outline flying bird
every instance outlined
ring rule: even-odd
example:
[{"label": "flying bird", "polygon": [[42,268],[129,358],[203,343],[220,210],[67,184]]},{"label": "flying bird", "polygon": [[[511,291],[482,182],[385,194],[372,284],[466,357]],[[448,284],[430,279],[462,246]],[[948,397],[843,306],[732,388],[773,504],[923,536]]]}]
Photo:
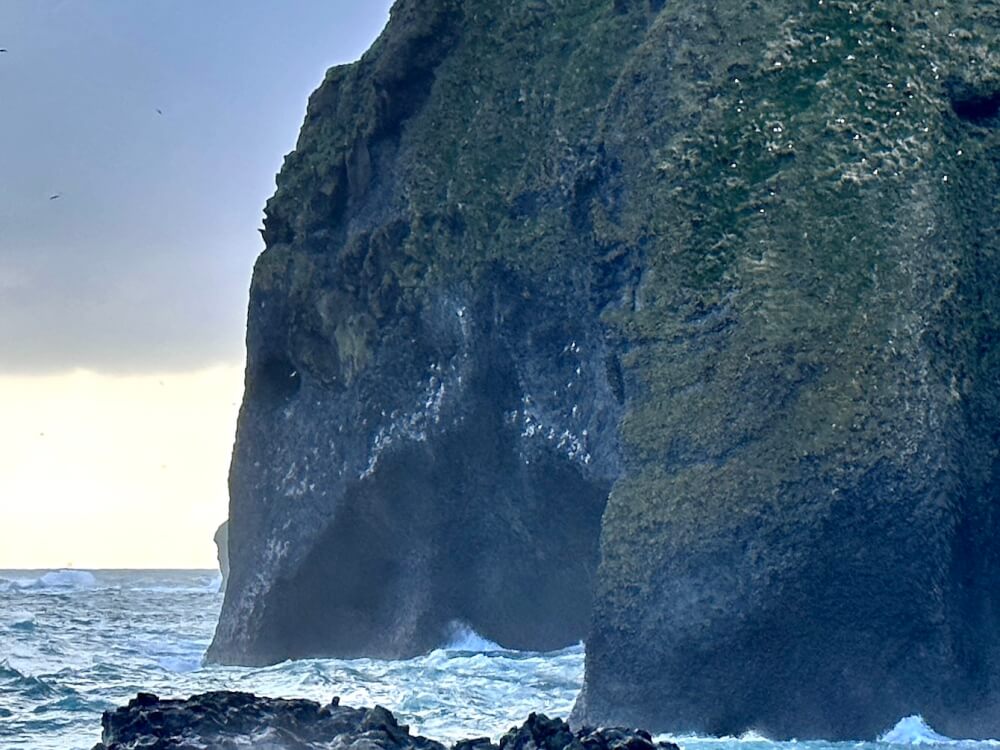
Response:
[{"label": "flying bird", "polygon": [[58,199],[61,197],[61,194],[54,194],[49,196],[50,201]]},{"label": "flying bird", "polygon": [[0,53],[6,53],[9,51],[5,48],[0,48]]},{"label": "flying bird", "polygon": [[161,109],[157,108],[156,109],[157,114],[162,115],[163,115],[163,113]]}]

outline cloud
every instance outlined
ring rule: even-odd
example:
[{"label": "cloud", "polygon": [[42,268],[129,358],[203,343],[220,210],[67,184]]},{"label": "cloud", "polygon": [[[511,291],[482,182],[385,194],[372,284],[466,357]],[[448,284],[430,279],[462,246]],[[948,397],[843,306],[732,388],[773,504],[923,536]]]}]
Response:
[{"label": "cloud", "polygon": [[253,263],[262,246],[257,229],[283,155],[293,147],[309,95],[330,65],[356,59],[385,23],[390,0],[360,4],[343,0],[299,0],[290,14],[284,5],[223,0],[207,4],[110,2],[53,4],[25,2],[0,4],[0,23],[8,53],[0,66],[5,115],[0,120],[0,228],[0,373],[46,373],[83,367],[111,373],[181,370],[242,359],[248,289]]},{"label": "cloud", "polygon": [[113,373],[193,369],[220,362],[237,363],[242,360],[246,297],[252,256],[245,253],[246,269],[240,263],[226,262],[227,253],[198,255],[182,250],[100,250],[82,245],[35,257],[10,257],[0,269],[0,373],[52,372],[84,368]]}]

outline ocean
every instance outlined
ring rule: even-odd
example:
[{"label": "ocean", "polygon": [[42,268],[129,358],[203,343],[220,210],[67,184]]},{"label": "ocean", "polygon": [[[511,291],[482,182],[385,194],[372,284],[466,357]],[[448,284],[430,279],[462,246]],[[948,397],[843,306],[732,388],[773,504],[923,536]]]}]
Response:
[{"label": "ocean", "polygon": [[[100,738],[100,713],[125,703],[140,690],[166,697],[184,697],[197,692],[224,689],[241,690],[274,697],[304,697],[327,703],[334,695],[350,706],[384,705],[417,732],[444,742],[483,735],[498,737],[533,711],[566,717],[583,680],[583,645],[545,654],[506,651],[466,629],[458,628],[451,642],[419,658],[397,661],[323,659],[288,662],[265,668],[210,667],[202,664],[222,602],[218,574],[213,571],[71,571],[0,571],[0,749],[89,750]],[[686,750],[882,750],[896,746],[939,745],[956,750],[997,750],[998,742],[963,742],[939,736],[917,717],[908,717],[878,741],[848,743],[774,742],[752,733],[740,738],[672,737]]]}]

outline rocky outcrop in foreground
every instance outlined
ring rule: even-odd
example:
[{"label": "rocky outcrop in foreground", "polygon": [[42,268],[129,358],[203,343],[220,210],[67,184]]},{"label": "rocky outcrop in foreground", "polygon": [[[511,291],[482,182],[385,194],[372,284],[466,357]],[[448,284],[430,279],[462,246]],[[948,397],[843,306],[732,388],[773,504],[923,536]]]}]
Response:
[{"label": "rocky outcrop in foreground", "polygon": [[[357,709],[339,705],[339,698],[324,706],[309,700],[259,698],[251,694],[225,691],[205,693],[183,700],[167,700],[142,692],[126,706],[104,713],[102,741],[93,750],[224,750],[252,747],[267,750],[446,750],[443,744],[410,733],[407,726],[399,724],[391,712],[383,708]],[[679,750],[672,742],[654,742],[648,732],[613,729],[571,731],[566,722],[531,713],[524,725],[513,728],[496,744],[486,737],[457,742],[452,750]]]},{"label": "rocky outcrop in foreground", "polygon": [[904,715],[919,713],[947,736],[1000,737],[1000,112],[1000,2],[996,0],[726,0],[398,0],[383,35],[357,64],[333,68],[311,98],[296,149],[288,155],[265,213],[265,249],[254,268],[248,320],[246,390],[231,467],[230,580],[209,660],[255,665],[308,656],[409,657],[440,645],[455,620],[508,648],[542,650],[587,640],[585,684],[574,715],[578,722],[737,735],[752,728],[772,737],[872,739]]}]

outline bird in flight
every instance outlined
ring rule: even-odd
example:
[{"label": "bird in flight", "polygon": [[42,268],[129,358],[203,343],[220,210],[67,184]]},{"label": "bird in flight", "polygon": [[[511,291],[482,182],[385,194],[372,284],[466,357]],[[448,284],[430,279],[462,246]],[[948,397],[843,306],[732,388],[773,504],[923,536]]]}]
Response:
[{"label": "bird in flight", "polygon": [[54,194],[49,196],[49,200],[55,200],[60,198],[62,194]]},{"label": "bird in flight", "polygon": [[9,51],[5,48],[0,48],[0,53],[6,53]]},{"label": "bird in flight", "polygon": [[156,109],[157,114],[162,115],[163,115],[163,113],[161,109],[157,108]]}]

